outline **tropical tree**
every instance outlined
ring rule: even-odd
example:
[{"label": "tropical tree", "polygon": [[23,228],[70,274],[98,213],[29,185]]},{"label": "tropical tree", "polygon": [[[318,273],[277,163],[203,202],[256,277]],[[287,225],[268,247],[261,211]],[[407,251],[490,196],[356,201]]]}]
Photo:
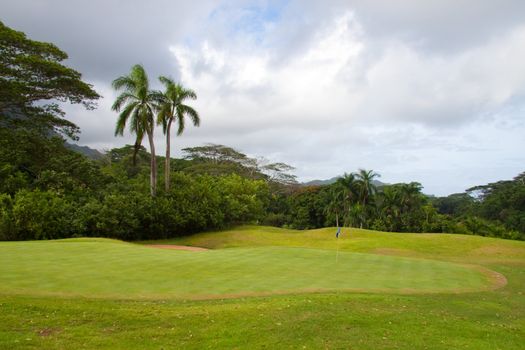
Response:
[{"label": "tropical tree", "polygon": [[348,218],[350,225],[355,227],[358,226],[362,229],[365,223],[366,225],[367,215],[367,207],[366,207],[359,202],[358,202],[354,204],[349,208],[348,217]]},{"label": "tropical tree", "polygon": [[338,178],[335,184],[333,185],[335,193],[338,193],[339,198],[342,199],[343,207],[344,221],[343,225],[345,226],[349,224],[349,220],[350,208],[352,204],[356,201],[357,197],[356,179],[353,173],[349,174],[345,173],[342,177]]},{"label": "tropical tree", "polygon": [[129,74],[117,78],[111,83],[114,89],[122,92],[117,98],[112,106],[112,110],[120,113],[116,124],[115,135],[123,135],[126,124],[129,124],[130,131],[136,135],[135,149],[139,148],[145,134],[148,136],[151,157],[150,170],[150,192],[153,197],[156,193],[156,187],[157,171],[154,141],[153,137],[155,124],[154,116],[156,97],[158,93],[150,90],[148,78],[145,70],[142,65],[138,64],[132,67]]},{"label": "tropical tree", "polygon": [[385,229],[389,231],[399,231],[399,224],[401,212],[401,196],[400,192],[399,187],[394,185],[395,186],[385,186],[382,191],[377,194],[377,208],[379,217],[385,225]]},{"label": "tropical tree", "polygon": [[336,226],[339,227],[339,217],[345,214],[344,207],[345,209],[345,189],[338,183],[336,183],[332,186],[331,186],[328,193],[329,197],[329,201],[328,205],[325,210],[326,214],[334,214],[336,221]]},{"label": "tropical tree", "polygon": [[370,202],[370,198],[374,196],[377,190],[376,186],[373,182],[374,179],[380,176],[379,174],[374,172],[373,170],[369,170],[359,169],[358,173],[355,175],[359,186],[359,194],[360,200],[363,206],[365,206]]},{"label": "tropical tree", "polygon": [[431,212],[425,213],[423,206],[429,201],[421,192],[421,184],[414,182],[408,184],[404,183],[391,185],[384,187],[382,192],[378,197],[378,206],[383,219],[387,225],[388,230],[392,231],[407,232],[421,232],[421,231],[426,220],[428,227]]},{"label": "tropical tree", "polygon": [[184,88],[181,84],[176,83],[171,79],[160,75],[159,79],[165,87],[164,93],[157,97],[160,103],[158,107],[159,109],[157,119],[157,123],[162,125],[164,134],[166,135],[165,179],[165,189],[169,192],[170,180],[170,135],[172,123],[176,122],[178,125],[177,135],[180,136],[183,132],[185,128],[185,116],[189,117],[195,127],[200,125],[200,118],[198,113],[191,107],[184,103],[190,99],[196,100],[197,96],[193,90]]},{"label": "tropical tree", "polygon": [[405,212],[409,212],[420,205],[423,200],[423,195],[421,194],[422,186],[419,182],[412,182],[407,184],[400,184],[400,202]]},{"label": "tropical tree", "polygon": [[23,33],[9,28],[0,21],[0,128],[12,130],[17,129],[31,130],[46,138],[51,135],[60,134],[74,139],[78,139],[79,127],[72,122],[63,117],[66,115],[57,101],[81,104],[89,110],[96,107],[95,101],[100,97],[93,89],[91,85],[82,81],[80,73],[62,64],[69,56],[53,44],[31,40]]},{"label": "tropical tree", "polygon": [[360,227],[367,226],[367,220],[372,209],[370,205],[374,198],[377,191],[377,189],[374,183],[374,179],[380,176],[380,175],[372,170],[359,169],[358,173],[355,175],[357,180],[358,189],[360,206],[358,211],[360,219]]}]

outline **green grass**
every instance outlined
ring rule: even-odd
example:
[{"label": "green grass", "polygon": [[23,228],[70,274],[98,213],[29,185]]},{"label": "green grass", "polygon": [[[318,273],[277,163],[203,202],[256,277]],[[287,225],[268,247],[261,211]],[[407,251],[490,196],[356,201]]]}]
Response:
[{"label": "green grass", "polygon": [[327,290],[396,291],[428,292],[483,289],[490,286],[490,281],[478,270],[456,264],[429,260],[344,252],[317,249],[270,247],[224,249],[195,252],[167,250],[109,241],[74,241],[70,242],[29,242],[5,243],[0,246],[0,293],[8,293],[72,296],[123,298],[183,298],[187,299],[213,297],[224,295],[245,295]]},{"label": "green grass", "polygon": [[[305,231],[256,226],[242,226],[230,230],[211,232],[169,240],[155,241],[156,244],[176,244],[205,247],[215,249],[221,248],[267,246],[307,247],[322,249],[338,249],[345,251],[409,256],[444,260],[497,262],[501,258],[505,261],[513,260],[518,261],[525,261],[525,242],[465,235],[445,234],[391,233],[349,228],[343,229],[339,240],[334,239],[336,228],[327,228]],[[141,243],[147,244],[152,242],[145,241]]]},{"label": "green grass", "polygon": [[[188,252],[164,250],[107,240],[82,239],[57,241],[0,243],[0,349],[204,349],[317,348],[338,349],[522,349],[525,339],[525,243],[469,236],[382,233],[360,230],[345,231],[338,243],[333,236],[335,229],[314,230],[302,232],[259,227],[243,227],[222,232],[201,234],[169,242],[217,248],[206,252]],[[476,265],[499,272],[507,278],[509,284],[496,290],[465,292],[469,288],[481,290],[486,287],[486,278],[469,265]],[[234,294],[242,294],[239,298],[192,300]],[[314,289],[338,289],[321,293],[303,293]],[[336,245],[340,245],[339,262],[335,263]],[[252,296],[283,291],[288,294]]]}]

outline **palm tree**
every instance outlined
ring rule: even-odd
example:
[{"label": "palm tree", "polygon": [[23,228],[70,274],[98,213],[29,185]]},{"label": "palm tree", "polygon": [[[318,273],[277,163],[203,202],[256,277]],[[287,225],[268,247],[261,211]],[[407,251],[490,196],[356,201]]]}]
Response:
[{"label": "palm tree", "polygon": [[140,124],[140,119],[135,120],[135,122],[139,123],[133,127],[130,126],[130,130],[132,127],[136,135],[136,139],[133,147],[133,151],[132,164],[134,168],[137,164],[137,154],[139,153],[145,133],[144,126]]},{"label": "palm tree", "polygon": [[366,222],[366,207],[360,203],[358,202],[354,204],[349,208],[348,216],[352,226],[358,226],[363,229],[363,223]]},{"label": "palm tree", "polygon": [[360,189],[359,194],[363,205],[368,204],[370,197],[376,193],[377,189],[373,182],[376,177],[380,177],[380,175],[372,170],[359,169],[359,171],[356,175],[357,181],[359,185]]},{"label": "palm tree", "polygon": [[[325,209],[325,213],[328,214],[334,213],[336,221],[336,226],[339,227],[339,214],[341,213],[341,209],[344,204],[344,190],[339,183],[335,183],[330,189],[328,193],[329,201]],[[343,211],[344,213],[344,208]]]},{"label": "palm tree", "polygon": [[402,212],[400,191],[398,186],[386,186],[378,195],[378,208],[379,214],[382,220],[383,220],[389,231],[398,231],[401,213]]},{"label": "palm tree", "polygon": [[170,180],[170,133],[172,122],[178,122],[178,126],[177,135],[181,135],[185,127],[185,117],[188,116],[192,121],[194,126],[200,126],[200,119],[198,113],[191,107],[185,104],[186,100],[191,99],[195,100],[197,98],[196,94],[193,90],[184,88],[181,84],[176,83],[171,79],[160,75],[159,79],[165,87],[164,93],[158,97],[159,103],[159,110],[157,118],[157,123],[162,125],[166,138],[165,178],[165,190],[169,192]]},{"label": "palm tree", "polygon": [[357,182],[359,186],[359,194],[361,202],[360,214],[361,220],[360,226],[362,229],[364,222],[366,225],[366,221],[368,214],[368,207],[370,200],[374,195],[376,193],[377,189],[373,182],[375,178],[381,176],[372,170],[359,169],[358,173],[356,174]]},{"label": "palm tree", "polygon": [[348,225],[349,218],[351,205],[357,198],[356,186],[356,182],[355,177],[353,173],[349,174],[345,173],[343,176],[337,179],[335,188],[341,192],[343,201],[344,226]]},{"label": "palm tree", "polygon": [[408,212],[412,210],[414,206],[415,206],[420,202],[421,198],[421,193],[422,187],[420,183],[412,182],[408,184],[402,184],[400,189],[401,193],[401,203],[406,212]]},{"label": "palm tree", "polygon": [[138,64],[132,67],[129,75],[121,76],[115,79],[112,83],[113,88],[118,91],[124,90],[117,98],[112,106],[112,110],[120,113],[117,122],[115,132],[115,136],[123,134],[126,124],[129,124],[129,128],[131,132],[136,134],[135,150],[139,147],[145,134],[148,136],[151,157],[150,180],[150,187],[151,195],[155,197],[156,191],[156,185],[157,171],[155,150],[153,136],[155,124],[154,115],[156,93],[149,90],[149,84],[147,75],[142,65]]}]

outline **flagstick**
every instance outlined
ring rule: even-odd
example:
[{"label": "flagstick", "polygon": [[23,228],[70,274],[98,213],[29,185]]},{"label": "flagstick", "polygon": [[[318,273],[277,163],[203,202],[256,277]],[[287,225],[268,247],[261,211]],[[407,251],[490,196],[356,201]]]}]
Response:
[{"label": "flagstick", "polygon": [[336,259],[336,264],[338,263],[339,247],[339,236],[337,239],[337,244]]}]

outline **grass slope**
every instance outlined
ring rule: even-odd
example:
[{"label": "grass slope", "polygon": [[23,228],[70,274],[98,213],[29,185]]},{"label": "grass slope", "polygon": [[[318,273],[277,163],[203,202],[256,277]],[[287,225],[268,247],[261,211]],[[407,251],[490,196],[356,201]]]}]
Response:
[{"label": "grass slope", "polygon": [[[142,299],[81,298],[40,296],[41,290],[28,291],[27,285],[20,296],[21,287],[5,287],[0,297],[0,349],[155,349],[182,348],[186,349],[221,348],[227,349],[296,348],[319,349],[522,349],[525,339],[525,243],[469,236],[392,234],[352,230],[338,243],[333,240],[334,229],[299,232],[264,228],[245,227],[214,234],[207,233],[176,240],[171,243],[213,247],[245,247],[241,249],[226,249],[221,252],[250,251],[259,253],[278,252],[294,252],[300,262],[306,253],[333,256],[339,243],[343,258],[364,257],[392,258],[391,264],[415,260],[384,255],[389,254],[417,257],[417,266],[421,267],[421,257],[456,263],[445,267],[458,267],[457,263],[476,264],[500,272],[508,278],[508,284],[501,289],[468,293],[400,294],[394,288],[380,293],[351,293],[293,294],[217,300],[190,300],[173,298],[152,300]],[[146,251],[168,256],[198,255],[203,253],[165,251],[102,240],[95,244],[80,240],[54,242],[1,243],[0,246],[21,244],[26,247],[2,261],[0,278],[7,278],[10,283],[18,283],[3,264],[26,265],[24,275],[39,279],[31,269],[38,271],[41,258],[36,253],[33,266],[13,260],[30,260],[36,246],[43,243],[56,244],[59,251],[71,245],[90,246],[93,255],[98,245],[129,250],[140,256]],[[87,260],[86,253],[78,256],[73,265],[84,265],[86,270],[100,269],[97,261]],[[116,269],[131,279],[137,276],[121,262]],[[70,260],[57,259],[53,264],[58,270],[65,269]],[[115,251],[109,255],[108,267],[121,261]],[[53,281],[45,277],[47,292],[53,291]],[[325,247],[325,252],[291,247]],[[142,274],[143,278],[158,273],[153,269]],[[265,265],[261,264],[259,273],[264,274]],[[118,294],[128,294],[129,290],[121,289]],[[77,284],[83,284],[82,279],[76,278]],[[350,251],[374,254],[355,254]],[[116,281],[106,281],[106,286]]]},{"label": "grass slope", "polygon": [[[242,226],[230,230],[202,233],[196,235],[154,242],[158,244],[176,244],[205,247],[214,249],[236,247],[272,246],[305,247],[324,249],[338,249],[345,251],[398,255],[445,260],[452,260],[464,262],[497,262],[501,258],[505,261],[513,260],[522,262],[525,258],[525,242],[475,236],[450,234],[391,233],[351,228],[344,228],[339,239],[334,239],[336,228],[327,228],[303,231],[259,226]],[[145,241],[141,243],[147,244],[152,242]]]}]

